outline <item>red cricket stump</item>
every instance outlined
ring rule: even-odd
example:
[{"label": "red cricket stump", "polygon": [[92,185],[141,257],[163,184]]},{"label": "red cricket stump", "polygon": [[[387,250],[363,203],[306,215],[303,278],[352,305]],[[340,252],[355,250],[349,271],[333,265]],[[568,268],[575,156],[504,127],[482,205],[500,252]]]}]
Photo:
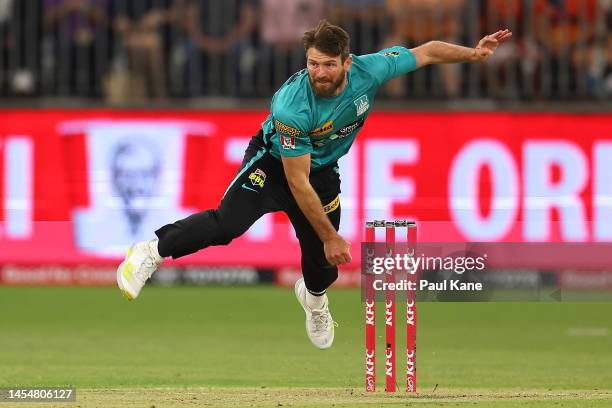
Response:
[{"label": "red cricket stump", "polygon": [[[416,287],[418,280],[418,271],[414,270],[412,274],[408,273],[407,277],[410,282],[414,282],[414,290],[407,290],[407,311],[406,315],[407,335],[406,368],[407,392],[416,393],[417,390],[416,385],[417,374],[416,369],[416,333],[417,321],[416,298]],[[416,223],[412,222],[408,222],[407,227],[407,233],[408,251],[412,252],[411,256],[415,256],[417,237],[417,230]]]},{"label": "red cricket stump", "polygon": [[[385,313],[385,338],[386,342],[385,355],[385,370],[386,386],[385,390],[388,392],[396,392],[396,364],[395,322],[395,292],[387,288],[386,292]],[[392,258],[395,256],[395,222],[386,222],[385,226],[386,232],[386,256]],[[391,270],[386,276],[386,283],[395,282],[395,270]]]},{"label": "red cricket stump", "polygon": [[[364,284],[366,285],[364,293],[365,297],[366,351],[366,392],[374,392],[376,388],[376,358],[375,354],[376,342],[375,330],[376,318],[375,310],[376,302],[376,292],[374,288],[375,275],[372,270],[374,259],[378,255],[382,255],[375,245],[366,245],[366,263]],[[418,270],[408,271],[406,277],[411,286],[407,292],[406,327],[406,370],[407,392],[416,393],[416,335],[417,325],[416,302],[416,293],[418,278]],[[395,331],[396,293],[387,286],[385,293],[385,339],[386,343],[385,352],[385,391],[390,392],[395,392],[397,388],[396,383],[396,346]],[[386,231],[386,246],[385,257],[395,257],[398,247],[396,241],[396,228],[403,227],[407,228],[407,254],[410,258],[415,256],[417,237],[417,227],[415,222],[402,220],[392,222],[378,221],[366,222],[365,243],[376,243],[376,228],[384,227]],[[397,283],[396,275],[399,271],[394,268],[385,273],[385,283]]]},{"label": "red cricket stump", "polygon": [[[375,312],[376,306],[373,285],[374,278],[372,273],[366,273],[365,280],[365,313],[366,341],[365,359],[366,373],[365,387],[367,392],[374,392],[376,388],[376,366],[375,345],[376,341]],[[371,243],[375,243],[375,228],[372,222],[366,222],[365,241]],[[368,260],[375,255],[372,253],[367,254]]]}]

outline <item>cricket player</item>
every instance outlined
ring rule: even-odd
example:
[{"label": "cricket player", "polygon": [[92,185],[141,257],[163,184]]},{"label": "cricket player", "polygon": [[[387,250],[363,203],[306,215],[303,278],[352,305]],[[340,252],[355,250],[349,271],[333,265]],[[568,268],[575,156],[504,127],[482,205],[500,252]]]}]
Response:
[{"label": "cricket player", "polygon": [[197,213],[156,230],[156,239],[132,245],[117,271],[118,286],[127,299],[134,300],[165,257],[180,258],[213,245],[227,245],[246,231],[258,219],[268,212],[285,211],[296,232],[301,251],[302,278],[295,283],[295,293],[306,314],[306,331],[313,345],[321,349],[331,348],[334,338],[334,322],[330,313],[326,290],[338,277],[338,266],[351,262],[350,244],[338,232],[340,221],[340,180],[337,160],[348,152],[371,110],[377,91],[387,81],[430,64],[480,62],[491,56],[499,45],[510,38],[512,34],[508,29],[484,37],[474,49],[438,41],[432,41],[412,49],[396,46],[372,54],[356,56],[349,53],[349,36],[343,29],[322,20],[316,27],[306,32],[302,39],[307,59],[307,67],[291,76],[273,96],[269,115],[258,132],[251,140],[238,173],[228,187],[218,208]]}]

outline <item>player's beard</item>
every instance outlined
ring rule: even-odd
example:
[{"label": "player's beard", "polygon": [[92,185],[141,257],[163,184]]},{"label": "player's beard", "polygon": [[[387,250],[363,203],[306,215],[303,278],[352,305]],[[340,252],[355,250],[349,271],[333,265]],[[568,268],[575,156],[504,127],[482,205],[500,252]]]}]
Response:
[{"label": "player's beard", "polygon": [[342,85],[345,79],[346,72],[343,68],[337,77],[332,79],[321,82],[321,80],[314,80],[309,76],[311,87],[316,96],[325,98],[334,96],[336,92]]}]

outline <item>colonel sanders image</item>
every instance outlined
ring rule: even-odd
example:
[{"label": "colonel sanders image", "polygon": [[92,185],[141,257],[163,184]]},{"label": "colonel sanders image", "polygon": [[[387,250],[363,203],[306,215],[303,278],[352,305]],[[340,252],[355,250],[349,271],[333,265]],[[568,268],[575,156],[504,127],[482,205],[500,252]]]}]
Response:
[{"label": "colonel sanders image", "polygon": [[104,256],[118,256],[124,254],[126,245],[137,240],[150,239],[160,222],[169,222],[187,217],[192,209],[182,207],[184,157],[186,140],[185,129],[175,122],[153,123],[142,121],[91,121],[81,131],[85,138],[88,201],[86,205],[74,208],[72,220],[75,234],[75,242],[80,250],[93,255]]},{"label": "colonel sanders image", "polygon": [[142,221],[150,205],[149,200],[158,193],[161,169],[160,153],[156,145],[151,142],[144,144],[141,139],[140,143],[126,141],[118,144],[112,152],[111,165],[111,174],[114,193],[122,200],[124,213],[129,224],[131,233],[135,236],[140,232]]}]

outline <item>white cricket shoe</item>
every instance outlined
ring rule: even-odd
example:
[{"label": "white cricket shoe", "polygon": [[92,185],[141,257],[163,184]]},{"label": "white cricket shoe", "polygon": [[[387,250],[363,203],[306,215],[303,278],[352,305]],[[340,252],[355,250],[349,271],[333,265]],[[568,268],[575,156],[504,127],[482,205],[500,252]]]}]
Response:
[{"label": "white cricket shoe", "polygon": [[327,295],[323,295],[325,299],[321,309],[312,309],[308,306],[306,297],[307,291],[303,277],[295,283],[295,293],[298,300],[306,314],[306,330],[312,344],[319,349],[326,349],[331,347],[334,339],[334,329],[336,324],[333,320],[328,307],[328,302]]},{"label": "white cricket shoe", "polygon": [[131,300],[135,299],[138,295],[145,283],[156,270],[163,260],[158,254],[156,249],[151,248],[151,246],[157,246],[157,239],[141,242],[133,244],[128,250],[125,260],[121,263],[117,269],[117,284],[123,295],[126,299]]}]

